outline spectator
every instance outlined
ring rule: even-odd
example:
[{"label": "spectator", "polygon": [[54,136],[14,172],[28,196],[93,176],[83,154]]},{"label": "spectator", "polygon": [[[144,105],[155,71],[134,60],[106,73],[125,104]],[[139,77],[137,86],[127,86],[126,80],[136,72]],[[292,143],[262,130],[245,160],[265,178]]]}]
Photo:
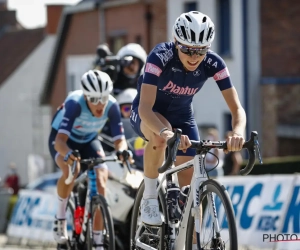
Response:
[{"label": "spectator", "polygon": [[[237,175],[239,171],[242,164],[242,157],[240,152],[238,151],[230,151],[230,152],[226,154],[224,158],[224,162],[223,167],[224,175]],[[231,135],[232,132],[228,131],[226,134],[226,138],[230,135]]]},{"label": "spectator", "polygon": [[114,89],[113,89],[115,98],[119,94],[126,89],[131,88],[137,88],[137,80],[143,71],[147,56],[146,52],[142,46],[136,43],[128,43],[119,50],[114,57],[107,44],[100,44],[97,48],[97,58],[94,63],[94,67],[109,74],[114,84]]},{"label": "spectator", "polygon": [[10,170],[10,172],[5,178],[4,183],[4,187],[8,188],[12,188],[13,190],[13,195],[17,195],[19,190],[19,177],[17,173],[16,166],[16,164],[12,162],[9,166]]}]

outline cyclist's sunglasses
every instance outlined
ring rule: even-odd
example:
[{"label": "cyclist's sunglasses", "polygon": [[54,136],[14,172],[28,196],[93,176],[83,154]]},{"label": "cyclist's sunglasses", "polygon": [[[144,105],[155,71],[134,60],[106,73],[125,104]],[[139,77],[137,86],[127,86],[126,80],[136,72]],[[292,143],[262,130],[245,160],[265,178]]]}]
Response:
[{"label": "cyclist's sunglasses", "polygon": [[211,46],[212,45],[205,46],[207,47],[197,48],[191,48],[183,45],[178,42],[176,42],[177,45],[181,52],[185,54],[190,56],[194,55],[194,54],[198,56],[202,56],[206,54],[210,48]]},{"label": "cyclist's sunglasses", "polygon": [[131,105],[129,104],[124,104],[126,105],[121,105],[121,107],[120,107],[122,112],[130,112],[131,110]]},{"label": "cyclist's sunglasses", "polygon": [[96,97],[87,96],[87,100],[93,104],[93,105],[97,105],[100,101],[101,104],[106,104],[109,98],[108,96]]}]

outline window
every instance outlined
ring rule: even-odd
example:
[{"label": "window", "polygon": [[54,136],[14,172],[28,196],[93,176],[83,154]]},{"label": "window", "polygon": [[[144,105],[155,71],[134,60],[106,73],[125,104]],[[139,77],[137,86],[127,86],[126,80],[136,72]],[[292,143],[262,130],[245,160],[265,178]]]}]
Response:
[{"label": "window", "polygon": [[188,2],[184,3],[184,12],[188,12],[197,10],[197,2],[193,1],[195,2]]},{"label": "window", "polygon": [[111,50],[115,55],[119,50],[121,48],[125,45],[125,37],[123,36],[117,36],[115,37],[111,37],[110,42],[110,46],[109,46]]},{"label": "window", "polygon": [[230,0],[218,0],[218,14],[219,18],[218,22],[218,27],[219,41],[219,54],[223,56],[230,56],[231,54],[231,34],[230,23],[231,25],[230,18]]}]

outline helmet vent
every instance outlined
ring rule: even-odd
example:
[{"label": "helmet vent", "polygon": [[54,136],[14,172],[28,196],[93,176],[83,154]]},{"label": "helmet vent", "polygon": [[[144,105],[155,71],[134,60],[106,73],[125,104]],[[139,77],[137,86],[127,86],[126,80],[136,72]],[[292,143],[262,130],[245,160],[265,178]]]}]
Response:
[{"label": "helmet vent", "polygon": [[186,30],[185,32],[184,26],[181,26],[181,30],[185,40],[186,38],[187,40]]},{"label": "helmet vent", "polygon": [[192,29],[191,32],[191,41],[192,41],[196,42],[195,35],[195,33]]},{"label": "helmet vent", "polygon": [[186,19],[190,22],[192,22],[191,18],[187,15],[185,15]]},{"label": "helmet vent", "polygon": [[202,22],[205,23],[207,19],[206,17],[203,17]]},{"label": "helmet vent", "polygon": [[94,71],[95,74],[97,79],[100,91],[101,94],[102,92],[102,84],[100,78],[99,80],[99,76],[98,72]]},{"label": "helmet vent", "polygon": [[108,81],[106,81],[105,90],[107,90],[108,86]]},{"label": "helmet vent", "polygon": [[210,36],[212,32],[212,27],[210,27],[207,35],[206,40],[208,41]]},{"label": "helmet vent", "polygon": [[202,42],[203,41],[204,31],[205,30],[201,31],[199,39],[199,42]]},{"label": "helmet vent", "polygon": [[83,87],[86,91],[90,91],[89,90],[86,86],[84,82],[85,81],[81,81]]},{"label": "helmet vent", "polygon": [[89,75],[87,75],[87,79],[89,83],[95,91],[96,91],[96,90],[92,81]]}]

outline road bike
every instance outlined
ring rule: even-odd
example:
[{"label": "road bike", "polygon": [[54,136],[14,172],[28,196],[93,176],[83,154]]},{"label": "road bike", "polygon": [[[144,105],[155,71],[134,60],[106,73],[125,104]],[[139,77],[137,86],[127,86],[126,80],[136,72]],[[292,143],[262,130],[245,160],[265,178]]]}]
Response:
[{"label": "road bike", "polygon": [[[128,161],[128,155],[123,152],[123,157],[124,161],[119,161],[117,157],[113,156],[102,158],[92,158],[79,160],[83,168],[86,164],[86,169],[74,182],[74,187],[69,198],[67,206],[67,212],[69,212],[69,216],[71,227],[67,244],[58,244],[56,249],[83,250],[90,250],[97,247],[93,238],[93,230],[94,216],[97,209],[101,211],[101,213],[103,224],[103,243],[98,246],[102,245],[105,250],[115,250],[115,238],[114,227],[111,210],[104,196],[89,188],[87,188],[87,181],[91,181],[96,182],[96,176],[94,170],[94,166],[108,162],[116,162],[127,166],[130,172],[130,164]],[[76,210],[80,205],[82,198],[83,198],[84,204],[83,214],[79,231],[76,227],[74,215]],[[71,183],[73,179],[77,161],[74,162],[65,183]],[[86,197],[80,197],[80,192],[84,194]]]},{"label": "road bike", "polygon": [[[158,169],[159,173],[163,174],[162,179],[158,184],[157,188],[159,205],[161,217],[163,222],[161,226],[152,226],[142,223],[140,219],[140,204],[142,199],[144,188],[144,182],[142,182],[137,193],[132,213],[131,230],[131,250],[147,249],[148,250],[161,249],[180,250],[184,249],[189,250],[238,250],[238,245],[237,232],[233,207],[226,188],[214,179],[210,179],[205,168],[205,157],[211,148],[223,149],[227,149],[227,145],[226,141],[212,141],[208,140],[192,141],[191,148],[197,149],[194,159],[175,167],[173,165],[176,160],[176,155],[180,141],[180,137],[182,133],[181,129],[176,129],[172,138],[167,141],[167,157],[163,166]],[[193,175],[182,210],[178,208],[178,198],[180,191],[176,193],[175,184],[173,178],[174,174],[192,167],[194,167]],[[258,133],[252,130],[250,139],[244,143],[243,148],[248,150],[249,158],[246,167],[240,171],[240,175],[246,175],[252,171],[257,155],[261,165],[262,161],[259,149]],[[167,181],[164,189],[163,185],[163,181]]]}]

